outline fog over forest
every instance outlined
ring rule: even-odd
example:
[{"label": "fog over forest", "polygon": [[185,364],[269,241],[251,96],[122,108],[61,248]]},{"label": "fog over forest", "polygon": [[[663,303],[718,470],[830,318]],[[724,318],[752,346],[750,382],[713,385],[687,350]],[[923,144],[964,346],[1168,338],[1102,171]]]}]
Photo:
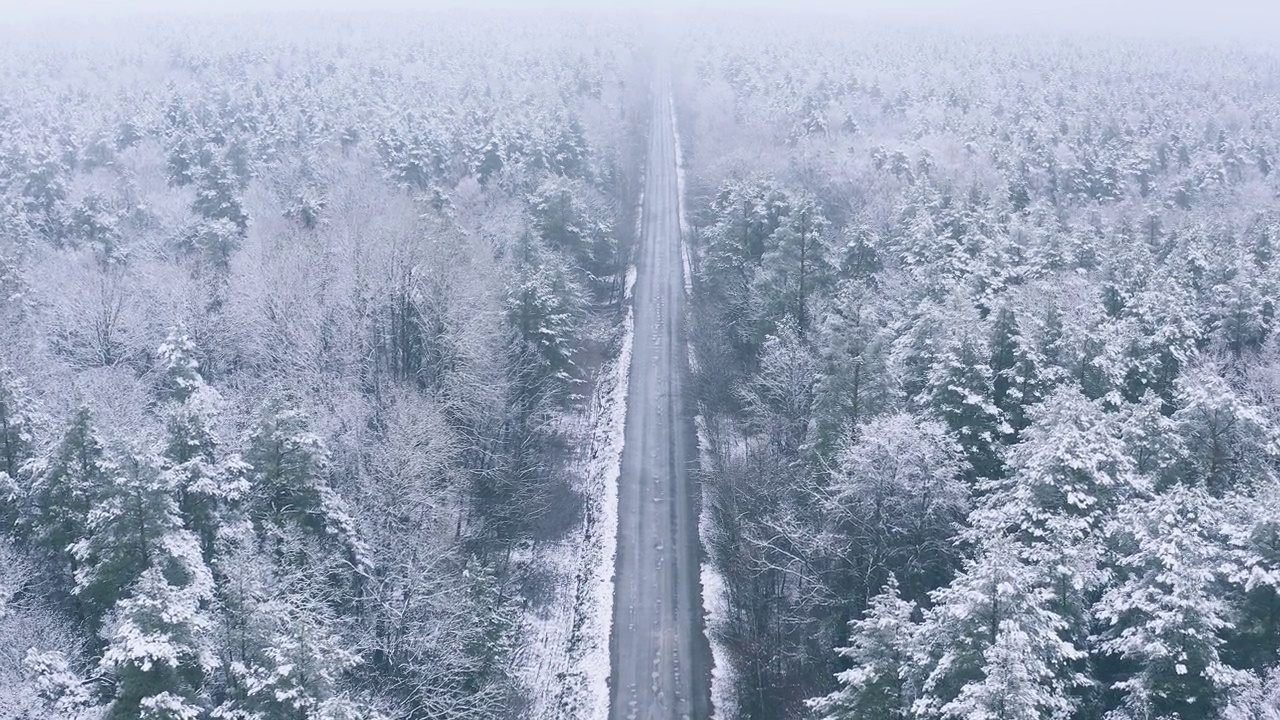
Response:
[{"label": "fog over forest", "polygon": [[1280,7],[1259,1],[977,0],[547,2],[0,0],[0,720],[1280,720]]},{"label": "fog over forest", "polygon": [[434,11],[467,9],[530,13],[573,11],[672,13],[679,15],[700,14],[729,17],[746,12],[789,16],[830,16],[953,27],[959,23],[979,30],[1069,30],[1115,34],[1147,33],[1197,37],[1270,39],[1280,18],[1280,8],[1264,0],[1116,0],[1042,0],[1035,2],[1004,0],[797,0],[782,3],[777,0],[612,0],[603,3],[584,0],[385,0],[193,0],[177,3],[154,0],[5,0],[0,3],[0,17],[115,15],[158,11],[175,14],[301,11],[305,12]]}]

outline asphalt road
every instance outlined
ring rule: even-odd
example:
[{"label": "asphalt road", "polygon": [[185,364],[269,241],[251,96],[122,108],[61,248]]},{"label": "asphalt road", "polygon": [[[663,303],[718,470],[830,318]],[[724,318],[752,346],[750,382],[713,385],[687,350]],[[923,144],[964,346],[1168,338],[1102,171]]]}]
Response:
[{"label": "asphalt road", "polygon": [[699,573],[701,550],[697,531],[696,488],[690,481],[690,464],[696,461],[695,432],[682,395],[687,369],[684,323],[685,293],[682,272],[675,146],[668,80],[660,73],[654,83],[642,222],[641,247],[634,293],[634,337],[619,495],[614,621],[612,634],[611,717],[617,720],[704,720],[710,716],[710,652],[703,633]]}]

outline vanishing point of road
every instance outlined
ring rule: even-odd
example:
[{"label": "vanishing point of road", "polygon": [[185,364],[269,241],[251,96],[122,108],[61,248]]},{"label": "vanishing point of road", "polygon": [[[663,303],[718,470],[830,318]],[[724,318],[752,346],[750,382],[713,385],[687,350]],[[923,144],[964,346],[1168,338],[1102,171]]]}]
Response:
[{"label": "vanishing point of road", "polygon": [[697,531],[696,488],[690,480],[691,464],[696,462],[696,442],[692,418],[685,408],[683,390],[688,367],[684,331],[685,290],[681,249],[675,140],[669,81],[661,71],[654,82],[641,224],[642,233],[634,297],[634,336],[620,480],[614,615],[611,643],[611,719],[616,720],[706,720],[710,715],[710,651],[704,634],[700,588],[701,550]]}]

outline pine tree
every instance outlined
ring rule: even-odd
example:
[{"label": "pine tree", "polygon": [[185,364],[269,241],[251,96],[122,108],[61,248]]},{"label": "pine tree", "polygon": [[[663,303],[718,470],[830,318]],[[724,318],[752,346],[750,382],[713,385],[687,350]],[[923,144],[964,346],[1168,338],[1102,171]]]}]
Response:
[{"label": "pine tree", "polygon": [[183,326],[172,328],[165,342],[156,350],[162,368],[161,387],[162,397],[166,400],[180,403],[189,399],[196,391],[204,386],[204,379],[200,371],[196,346]]},{"label": "pine tree", "polygon": [[170,484],[168,476],[160,471],[158,459],[141,450],[124,454],[110,485],[99,489],[87,514],[87,524],[84,536],[71,545],[71,552],[76,561],[75,594],[96,622],[121,599],[121,593],[149,568],[167,562],[166,547],[175,535],[186,534],[176,501],[176,489]]},{"label": "pine tree", "polygon": [[1274,666],[1269,669],[1256,673],[1251,673],[1234,692],[1223,708],[1220,716],[1221,720],[1280,720],[1280,666]]},{"label": "pine tree", "polygon": [[791,198],[789,211],[769,237],[761,261],[756,290],[764,315],[759,322],[762,329],[772,328],[785,319],[793,323],[802,338],[807,337],[812,323],[811,297],[827,287],[833,274],[828,237],[829,224],[815,198],[807,194]]},{"label": "pine tree", "polygon": [[81,407],[75,414],[51,456],[36,473],[27,503],[27,515],[35,537],[46,550],[68,559],[73,570],[78,564],[71,552],[72,544],[82,540],[88,533],[90,511],[104,491],[114,483],[119,475],[119,469],[108,457],[105,448],[94,427],[91,413],[87,407]]},{"label": "pine tree", "polygon": [[960,341],[957,347],[943,353],[935,360],[929,375],[929,405],[959,438],[975,478],[992,478],[1000,476],[1001,469],[997,446],[997,436],[1001,428],[999,409],[992,403],[991,376],[990,368],[982,358],[977,345],[967,338]]},{"label": "pine tree", "polygon": [[1073,387],[1060,387],[1038,408],[1022,440],[1009,452],[1006,476],[980,484],[984,508],[976,518],[979,532],[1011,530],[1024,543],[1063,547],[1079,543],[1100,532],[1104,523],[1118,507],[1142,495],[1150,486],[1137,472],[1122,436],[1122,418],[1106,412],[1099,401],[1090,400]]},{"label": "pine tree", "polygon": [[712,204],[714,220],[704,231],[705,250],[700,268],[701,284],[717,310],[715,333],[721,333],[737,358],[754,357],[768,330],[759,326],[758,300],[756,291],[757,277],[769,240],[782,224],[790,211],[790,197],[771,180],[755,177],[744,181],[725,183]]},{"label": "pine tree", "polygon": [[178,239],[177,246],[180,252],[201,262],[219,272],[225,273],[229,271],[231,259],[235,252],[240,246],[242,240],[239,228],[232,220],[222,218],[210,219],[204,218],[186,228]]},{"label": "pine tree", "polygon": [[1019,556],[1040,568],[1048,588],[1052,591],[1055,611],[1068,623],[1068,636],[1082,644],[1089,631],[1089,606],[1105,576],[1099,560],[1105,526],[1119,508],[1142,497],[1150,488],[1150,481],[1137,473],[1121,435],[1121,418],[1105,412],[1099,402],[1090,400],[1071,386],[1061,386],[1036,411],[1022,441],[1010,450],[1006,476],[980,484],[980,508],[971,515],[968,536],[976,542],[1002,533],[1016,540]]},{"label": "pine tree", "polygon": [[1203,485],[1216,495],[1249,484],[1263,484],[1273,474],[1276,460],[1280,457],[1280,431],[1270,419],[1265,409],[1251,402],[1234,389],[1211,367],[1195,367],[1184,371],[1178,379],[1175,400],[1177,409],[1172,418],[1181,462],[1169,469],[1173,480]]},{"label": "pine tree", "polygon": [[246,461],[250,467],[251,485],[247,507],[255,530],[268,547],[276,552],[289,552],[291,531],[299,531],[341,558],[353,569],[365,565],[365,553],[344,503],[329,484],[330,462],[329,452],[321,437],[309,431],[306,418],[297,411],[283,410],[267,414],[259,424],[251,439]]},{"label": "pine tree", "polygon": [[884,316],[870,296],[847,285],[838,293],[831,310],[824,318],[815,343],[818,359],[814,388],[814,442],[820,465],[828,461],[842,439],[852,436],[863,422],[889,406],[892,396],[887,366],[889,335],[883,328]]},{"label": "pine tree", "polygon": [[1275,294],[1272,282],[1265,276],[1260,277],[1253,261],[1240,248],[1227,270],[1228,277],[1214,287],[1208,312],[1211,322],[1210,336],[1216,344],[1224,348],[1238,363],[1247,353],[1259,351],[1270,334],[1276,310],[1273,298]]},{"label": "pine tree", "polygon": [[1222,520],[1214,500],[1201,489],[1177,485],[1147,501],[1123,507],[1109,528],[1109,542],[1114,553],[1117,579],[1100,598],[1092,611],[1102,627],[1099,649],[1125,662],[1121,675],[1111,686],[1122,693],[1131,717],[1177,717],[1186,719],[1208,717],[1244,676],[1226,664],[1221,655],[1224,634],[1234,623],[1224,595],[1224,569],[1229,566],[1217,534],[1222,531]]},{"label": "pine tree", "polygon": [[1006,442],[1016,442],[1019,434],[1028,426],[1030,409],[1042,399],[1045,389],[1035,355],[1027,346],[1014,313],[1004,306],[997,314],[993,327],[991,345],[992,399],[1006,428],[1002,428],[1002,439]]},{"label": "pine tree", "polygon": [[28,672],[34,676],[33,691],[47,715],[41,716],[69,720],[102,720],[103,708],[96,702],[94,685],[74,668],[66,655],[60,651],[37,652],[33,647],[25,655],[23,664]]},{"label": "pine tree", "polygon": [[243,237],[247,229],[249,219],[239,195],[242,189],[241,181],[232,167],[230,160],[217,150],[210,148],[206,150],[211,156],[210,161],[193,174],[196,187],[196,197],[193,203],[193,209],[195,213],[209,220],[225,220],[231,222]]},{"label": "pine tree", "polygon": [[32,412],[22,383],[6,368],[0,366],[0,534],[14,532],[19,518],[19,501],[28,488],[29,463],[33,460],[35,451],[34,445]]},{"label": "pine tree", "polygon": [[1068,379],[1071,373],[1072,362],[1068,356],[1064,337],[1065,333],[1062,314],[1056,303],[1050,303],[1040,322],[1039,331],[1034,343],[1035,355],[1038,360],[1039,374],[1043,381],[1045,394]]},{"label": "pine tree", "polygon": [[532,227],[546,246],[573,258],[598,286],[617,270],[617,250],[610,213],[594,189],[582,182],[554,176],[544,181],[531,196],[528,204]]},{"label": "pine tree", "polygon": [[166,441],[162,452],[161,469],[166,475],[166,481],[177,491],[179,508],[186,527],[197,535],[205,560],[212,561],[217,533],[227,516],[240,505],[249,490],[248,467],[237,454],[224,454],[213,428],[222,401],[217,391],[205,383],[195,358],[196,348],[183,328],[174,330],[159,352],[164,368],[162,387],[168,402],[166,409]]},{"label": "pine tree", "polygon": [[897,581],[891,574],[885,586],[870,602],[862,618],[849,623],[849,646],[837,649],[837,653],[849,662],[850,668],[835,675],[841,688],[825,697],[810,700],[808,706],[823,720],[907,720],[912,717],[911,710],[915,691],[907,683],[914,654],[913,642],[917,628],[911,619],[916,605],[899,597]]},{"label": "pine tree", "polygon": [[1009,538],[994,538],[982,546],[976,558],[949,585],[932,593],[933,607],[927,611],[918,635],[920,655],[916,665],[921,692],[913,704],[913,714],[919,718],[938,718],[1006,720],[1044,720],[1070,717],[1076,704],[1071,691],[1088,682],[1073,666],[1084,657],[1084,653],[1062,637],[1067,622],[1053,610],[1054,595],[1040,569],[1023,561]]},{"label": "pine tree", "polygon": [[508,292],[506,303],[508,323],[518,336],[517,354],[527,349],[532,351],[536,365],[522,369],[521,387],[532,395],[547,383],[559,394],[565,393],[579,373],[575,358],[581,343],[580,324],[587,307],[587,293],[569,270],[564,258],[544,247],[538,239],[526,237],[523,242],[516,276]]},{"label": "pine tree", "polygon": [[1230,494],[1224,501],[1224,533],[1229,542],[1231,599],[1236,621],[1230,630],[1223,652],[1224,658],[1235,668],[1260,668],[1280,663],[1280,483],[1273,481],[1254,494]]},{"label": "pine tree", "polygon": [[124,720],[138,717],[159,720],[195,720],[205,712],[203,692],[204,679],[217,668],[218,660],[212,646],[213,623],[207,609],[213,598],[213,581],[193,536],[177,530],[161,540],[160,557],[139,576],[113,610],[101,634],[107,645],[100,667],[117,678],[117,693],[110,716]]},{"label": "pine tree", "polygon": [[263,720],[321,718],[334,720],[369,717],[367,709],[349,699],[343,689],[345,674],[360,663],[360,658],[350,650],[351,644],[339,631],[339,618],[331,606],[316,597],[324,594],[315,568],[276,568],[255,552],[249,543],[241,543],[235,552],[224,557],[219,571],[227,577],[224,594],[227,607],[224,648],[226,652],[226,696],[213,715],[238,720]]},{"label": "pine tree", "polygon": [[896,243],[897,258],[922,296],[938,300],[945,287],[963,272],[956,257],[952,252],[952,244],[944,234],[945,230],[941,221],[945,201],[931,181],[914,184],[900,214],[899,231]]}]

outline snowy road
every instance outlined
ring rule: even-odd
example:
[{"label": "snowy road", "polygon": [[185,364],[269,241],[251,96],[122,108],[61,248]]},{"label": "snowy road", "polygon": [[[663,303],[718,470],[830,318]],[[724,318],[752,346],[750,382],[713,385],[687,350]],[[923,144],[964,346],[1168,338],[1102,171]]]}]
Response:
[{"label": "snowy road", "polygon": [[696,444],[692,418],[686,411],[682,394],[687,365],[683,324],[685,294],[681,256],[675,145],[668,83],[662,75],[654,85],[642,223],[642,241],[634,299],[635,329],[619,497],[615,601],[612,641],[611,716],[614,720],[705,719],[710,716],[709,683],[710,652],[703,634],[699,579],[700,555],[694,487],[690,481],[689,464],[695,460]]}]

